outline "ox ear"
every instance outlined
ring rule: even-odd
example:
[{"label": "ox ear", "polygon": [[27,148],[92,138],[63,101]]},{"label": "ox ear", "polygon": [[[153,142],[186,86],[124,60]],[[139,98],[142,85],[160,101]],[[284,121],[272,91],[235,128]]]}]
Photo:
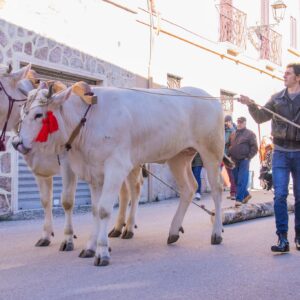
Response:
[{"label": "ox ear", "polygon": [[60,107],[70,96],[72,92],[72,88],[70,87],[57,93],[51,96],[51,97],[49,100],[48,108],[51,110],[52,109],[56,109]]},{"label": "ox ear", "polygon": [[19,81],[27,77],[29,72],[31,68],[31,64],[28,64],[28,65],[15,72],[11,73],[12,77],[15,81]]},{"label": "ox ear", "polygon": [[34,87],[31,81],[32,80],[27,79],[24,79],[20,80],[17,84],[17,88],[21,93],[27,97],[29,92],[34,89]]}]

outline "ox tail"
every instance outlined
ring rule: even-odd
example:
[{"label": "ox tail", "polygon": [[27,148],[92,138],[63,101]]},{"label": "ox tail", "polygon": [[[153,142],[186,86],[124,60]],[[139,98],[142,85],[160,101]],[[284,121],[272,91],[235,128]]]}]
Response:
[{"label": "ox tail", "polygon": [[235,167],[235,163],[232,161],[230,157],[229,157],[225,154],[224,153],[223,159],[223,163],[225,166],[226,167],[230,169],[233,169]]}]

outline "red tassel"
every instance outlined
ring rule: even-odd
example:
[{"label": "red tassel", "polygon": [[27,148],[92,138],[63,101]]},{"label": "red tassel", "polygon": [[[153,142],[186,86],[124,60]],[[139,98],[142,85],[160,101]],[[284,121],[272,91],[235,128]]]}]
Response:
[{"label": "red tassel", "polygon": [[40,131],[35,140],[35,141],[40,142],[46,142],[48,138],[48,135],[58,130],[58,123],[56,118],[54,114],[53,116],[53,112],[49,111],[47,113],[47,117],[42,120],[43,125]]},{"label": "red tassel", "polygon": [[47,114],[49,122],[49,133],[52,133],[58,130],[58,123],[56,118],[52,111],[48,111]]}]

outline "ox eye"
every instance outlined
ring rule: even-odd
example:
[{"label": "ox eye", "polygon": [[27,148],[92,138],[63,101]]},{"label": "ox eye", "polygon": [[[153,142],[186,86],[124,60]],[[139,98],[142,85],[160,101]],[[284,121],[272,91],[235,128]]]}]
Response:
[{"label": "ox eye", "polygon": [[41,113],[37,113],[34,118],[35,120],[39,118],[43,117],[43,114]]}]

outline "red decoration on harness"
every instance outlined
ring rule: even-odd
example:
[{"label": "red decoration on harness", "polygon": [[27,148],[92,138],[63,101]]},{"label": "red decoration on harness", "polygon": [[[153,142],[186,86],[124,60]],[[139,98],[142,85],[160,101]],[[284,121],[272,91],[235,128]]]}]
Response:
[{"label": "red decoration on harness", "polygon": [[47,113],[47,117],[42,120],[43,125],[35,140],[37,142],[46,142],[48,138],[48,135],[58,130],[58,123],[56,118],[52,111],[48,111]]}]

